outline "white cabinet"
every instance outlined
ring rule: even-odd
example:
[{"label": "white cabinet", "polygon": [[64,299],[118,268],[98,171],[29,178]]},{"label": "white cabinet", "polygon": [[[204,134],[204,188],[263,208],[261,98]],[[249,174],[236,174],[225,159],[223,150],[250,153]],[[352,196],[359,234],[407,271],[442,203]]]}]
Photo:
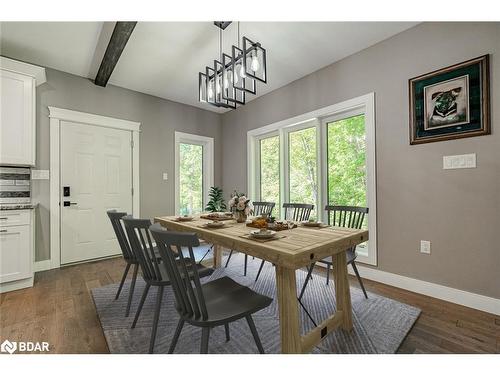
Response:
[{"label": "white cabinet", "polygon": [[36,101],[36,86],[45,82],[45,69],[2,57],[0,57],[0,64],[0,165],[29,165],[34,166],[36,162],[36,111],[35,107]]},{"label": "white cabinet", "polygon": [[4,283],[18,280],[28,278],[31,276],[32,270],[32,263],[30,247],[30,236],[28,224],[23,226],[15,226],[3,228],[0,229],[0,283]]},{"label": "white cabinet", "polygon": [[4,292],[32,286],[33,282],[34,242],[34,235],[33,210],[4,210],[0,212],[0,292]]}]

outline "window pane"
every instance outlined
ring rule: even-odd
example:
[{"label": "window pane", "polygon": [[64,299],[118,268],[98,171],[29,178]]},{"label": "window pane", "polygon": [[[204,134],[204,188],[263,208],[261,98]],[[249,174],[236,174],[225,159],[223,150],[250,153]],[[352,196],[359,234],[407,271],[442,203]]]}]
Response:
[{"label": "window pane", "polygon": [[204,146],[184,143],[179,143],[179,152],[180,156],[179,161],[179,177],[180,199],[180,210],[179,214],[184,215],[190,215],[199,213],[203,211],[203,147]]},{"label": "window pane", "polygon": [[276,205],[273,211],[273,215],[276,217],[280,217],[280,147],[279,136],[274,136],[260,140],[260,201],[274,202]]},{"label": "window pane", "polygon": [[[329,204],[336,205],[363,206],[367,206],[366,195],[366,152],[365,119],[364,115],[360,115],[328,123],[327,128],[328,156],[327,160],[328,166],[328,198]],[[364,243],[357,246],[356,250],[360,255],[368,256],[368,244]],[[368,222],[368,217],[366,217],[362,227],[367,228]]]},{"label": "window pane", "polygon": [[339,205],[366,206],[366,155],[365,126],[364,115],[360,115],[329,123],[327,127],[328,141],[328,198],[329,204]]},{"label": "window pane", "polygon": [[307,203],[315,205],[315,210],[311,213],[311,218],[316,218],[318,189],[317,178],[316,127],[313,127],[289,133],[289,155],[290,203]]}]

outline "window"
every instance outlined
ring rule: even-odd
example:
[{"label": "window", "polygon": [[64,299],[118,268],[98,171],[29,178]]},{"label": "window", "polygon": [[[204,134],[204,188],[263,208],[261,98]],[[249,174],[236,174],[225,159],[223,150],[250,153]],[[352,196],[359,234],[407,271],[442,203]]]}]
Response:
[{"label": "window", "polygon": [[203,186],[203,146],[194,144],[184,143],[179,143],[179,164],[180,162],[179,171],[180,188],[179,207],[179,214],[186,215],[196,214],[203,211],[203,195],[204,191]]},{"label": "window", "polygon": [[208,193],[211,186],[213,186],[213,138],[177,132],[175,134],[175,214],[186,215],[191,215],[203,212],[208,200]]},{"label": "window", "polygon": [[327,218],[324,209],[326,204],[341,205],[368,206],[370,211],[365,223],[370,233],[369,243],[358,246],[358,261],[376,265],[376,243],[375,154],[375,137],[374,94],[368,94],[361,97],[352,99],[274,124],[248,131],[248,186],[249,196],[254,200],[265,200],[274,201],[281,208],[283,202],[314,204],[315,208],[311,216],[326,222]]},{"label": "window", "polygon": [[275,202],[276,206],[272,213],[276,216],[279,217],[280,195],[280,142],[279,135],[259,139],[259,150],[260,168],[259,172],[260,182],[260,200],[268,202]]},{"label": "window", "polygon": [[304,203],[313,204],[315,208],[311,215],[311,219],[317,217],[318,191],[317,166],[316,127],[312,126],[304,129],[293,131],[288,133],[288,179],[289,203]]}]

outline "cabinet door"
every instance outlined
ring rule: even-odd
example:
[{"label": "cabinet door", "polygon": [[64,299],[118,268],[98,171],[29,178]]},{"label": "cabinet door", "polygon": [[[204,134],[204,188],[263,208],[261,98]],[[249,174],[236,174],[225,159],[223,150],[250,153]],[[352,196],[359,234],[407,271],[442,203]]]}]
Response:
[{"label": "cabinet door", "polygon": [[35,103],[35,89],[34,78],[4,70],[0,70],[0,164],[21,165],[35,165],[35,142],[36,138],[35,129],[35,111],[34,107]]},{"label": "cabinet door", "polygon": [[0,229],[0,283],[8,282],[27,278],[32,276],[32,262],[30,240],[30,225],[19,226],[5,227]]}]

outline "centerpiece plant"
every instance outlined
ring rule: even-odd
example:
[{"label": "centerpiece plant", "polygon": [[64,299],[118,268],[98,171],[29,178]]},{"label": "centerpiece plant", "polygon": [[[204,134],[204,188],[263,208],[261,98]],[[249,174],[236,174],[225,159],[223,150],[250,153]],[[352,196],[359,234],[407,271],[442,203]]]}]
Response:
[{"label": "centerpiece plant", "polygon": [[210,188],[209,196],[209,200],[205,208],[206,211],[213,212],[220,212],[225,211],[227,207],[223,196],[223,190],[218,187],[214,186]]},{"label": "centerpiece plant", "polygon": [[245,222],[248,216],[252,211],[253,207],[250,201],[244,193],[239,193],[235,190],[231,196],[231,198],[229,201],[229,208],[233,213],[237,222]]}]

